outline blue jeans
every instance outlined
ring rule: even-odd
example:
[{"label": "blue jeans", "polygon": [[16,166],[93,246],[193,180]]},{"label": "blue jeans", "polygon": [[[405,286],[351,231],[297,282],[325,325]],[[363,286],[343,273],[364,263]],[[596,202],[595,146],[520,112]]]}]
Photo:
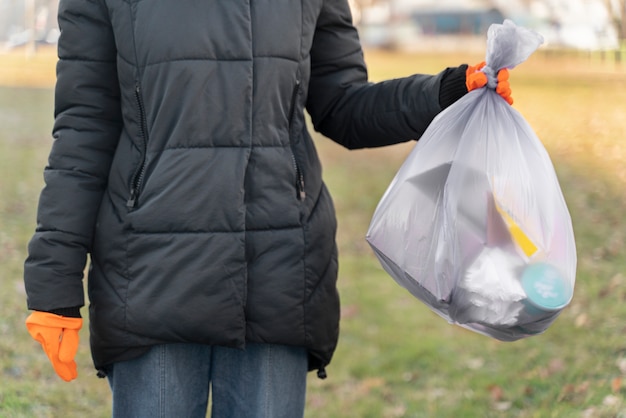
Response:
[{"label": "blue jeans", "polygon": [[176,417],[186,418],[205,417],[208,405],[209,391],[211,391],[211,417],[216,418],[237,417],[274,418],[283,417],[287,418],[302,417],[304,413],[306,382],[308,367],[307,351],[303,348],[265,344],[248,344],[245,350],[194,344],[168,344],[156,346],[139,358],[113,364],[109,370],[108,377],[113,395],[113,418]]}]

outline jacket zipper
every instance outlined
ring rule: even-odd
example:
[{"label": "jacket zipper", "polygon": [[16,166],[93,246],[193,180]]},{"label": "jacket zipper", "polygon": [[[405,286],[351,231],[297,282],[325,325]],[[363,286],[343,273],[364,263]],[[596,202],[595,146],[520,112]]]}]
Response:
[{"label": "jacket zipper", "polygon": [[139,82],[136,82],[135,87],[135,96],[139,113],[139,130],[142,148],[141,150],[141,162],[135,171],[131,180],[130,189],[130,195],[126,205],[129,208],[134,208],[136,205],[139,192],[141,186],[145,175],[146,165],[146,157],[148,138],[146,117],[143,102],[141,95],[142,91]]},{"label": "jacket zipper", "polygon": [[292,94],[290,106],[291,105],[288,123],[289,123],[289,137],[292,161],[296,175],[296,185],[297,196],[299,200],[303,201],[306,197],[304,178],[304,176],[296,157],[292,130],[295,114],[296,113],[297,99],[300,92],[300,80],[296,80],[295,86]]}]

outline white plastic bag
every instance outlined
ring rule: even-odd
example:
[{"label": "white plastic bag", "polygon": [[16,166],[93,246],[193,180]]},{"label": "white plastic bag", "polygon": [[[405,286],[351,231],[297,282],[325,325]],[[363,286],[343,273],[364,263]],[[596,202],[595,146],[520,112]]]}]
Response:
[{"label": "white plastic bag", "polygon": [[372,219],[366,238],[386,271],[400,284],[450,322],[501,340],[511,341],[544,332],[572,298],[576,271],[576,251],[571,219],[551,161],[544,147],[524,118],[495,92],[495,75],[502,68],[513,68],[527,59],[543,41],[541,35],[507,21],[489,27],[485,71],[489,78],[488,87],[472,91],[437,116],[409,155],[380,201]]}]

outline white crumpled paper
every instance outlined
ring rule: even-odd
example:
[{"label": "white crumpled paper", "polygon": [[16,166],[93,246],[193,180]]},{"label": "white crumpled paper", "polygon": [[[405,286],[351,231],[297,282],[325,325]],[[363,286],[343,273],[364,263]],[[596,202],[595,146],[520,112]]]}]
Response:
[{"label": "white crumpled paper", "polygon": [[455,319],[458,324],[477,323],[492,326],[512,326],[516,325],[520,312],[524,307],[522,301],[527,297],[519,280],[519,276],[525,262],[517,254],[498,247],[485,247],[468,268],[456,288],[454,293]]}]

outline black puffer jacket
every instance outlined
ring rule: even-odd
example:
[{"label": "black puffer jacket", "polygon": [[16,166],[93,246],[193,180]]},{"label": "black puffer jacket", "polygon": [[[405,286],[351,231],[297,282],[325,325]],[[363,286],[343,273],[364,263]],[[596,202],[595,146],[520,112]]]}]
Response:
[{"label": "black puffer jacket", "polygon": [[309,348],[311,369],[322,368],[330,362],[338,337],[339,301],[336,287],[337,265],[334,207],[321,178],[320,162],[305,126],[304,108],[309,112],[316,129],[349,148],[384,145],[418,138],[440,109],[438,97],[441,78],[450,71],[434,76],[421,75],[375,84],[368,83],[362,53],[346,0],[239,0],[194,2],[186,0],[61,0],[59,14],[61,31],[55,110],[54,141],[45,175],[46,186],[41,194],[37,229],[29,247],[25,276],[29,309],[55,312],[84,305],[82,277],[88,254],[91,258],[88,283],[92,355],[96,368],[141,354],[150,345],[168,342],[194,342],[241,347],[248,341],[297,345]]}]

